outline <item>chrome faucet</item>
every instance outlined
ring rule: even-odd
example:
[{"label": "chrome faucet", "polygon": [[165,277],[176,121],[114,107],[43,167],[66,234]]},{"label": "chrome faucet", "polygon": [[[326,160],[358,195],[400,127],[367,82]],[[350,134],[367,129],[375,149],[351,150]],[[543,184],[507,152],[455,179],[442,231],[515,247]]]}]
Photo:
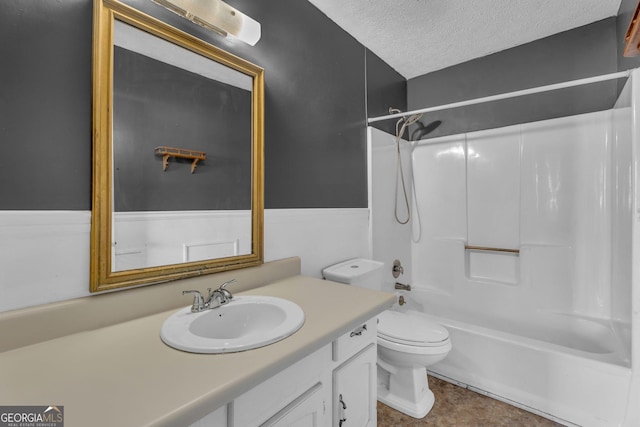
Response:
[{"label": "chrome faucet", "polygon": [[234,296],[225,288],[230,284],[232,284],[237,282],[236,278],[223,283],[219,288],[218,290],[222,293],[223,293],[225,297],[227,300],[231,300]]},{"label": "chrome faucet", "polygon": [[191,312],[194,313],[199,312],[204,310],[208,307],[207,306],[201,293],[197,290],[186,290],[182,292],[183,295],[187,294],[192,293],[194,294],[194,298],[193,303],[191,308]]},{"label": "chrome faucet", "polygon": [[204,304],[209,308],[215,308],[225,304],[229,303],[233,296],[230,291],[225,288],[229,285],[236,282],[236,279],[233,279],[223,283],[218,289],[212,291],[212,288],[208,288],[208,296],[207,300]]},{"label": "chrome faucet", "polygon": [[194,295],[194,300],[190,312],[195,313],[203,311],[207,309],[213,309],[229,303],[233,296],[230,291],[225,288],[229,285],[236,282],[236,278],[223,283],[218,289],[212,291],[212,288],[208,288],[208,298],[205,300],[199,290],[186,290],[182,292],[183,295],[193,293]]},{"label": "chrome faucet", "polygon": [[396,290],[402,290],[411,291],[411,285],[409,284],[404,284],[397,282],[396,282],[394,286]]}]

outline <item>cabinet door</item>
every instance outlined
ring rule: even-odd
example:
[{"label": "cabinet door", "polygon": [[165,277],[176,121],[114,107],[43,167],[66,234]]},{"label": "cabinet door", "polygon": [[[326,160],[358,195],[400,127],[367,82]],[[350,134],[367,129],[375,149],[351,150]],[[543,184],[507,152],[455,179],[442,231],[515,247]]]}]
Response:
[{"label": "cabinet door", "polygon": [[321,383],[318,383],[270,419],[260,426],[263,427],[323,427],[328,419],[325,415],[325,400],[323,390],[327,388]]},{"label": "cabinet door", "polygon": [[337,427],[375,427],[377,422],[376,402],[377,398],[377,370],[376,366],[377,350],[375,343],[366,348],[336,369],[333,375],[333,425]]},{"label": "cabinet door", "polygon": [[[280,412],[283,408],[288,407],[311,389],[318,383],[330,384],[331,378],[331,345],[329,344],[309,355],[261,383],[234,400],[232,412],[233,427],[255,427],[259,426]],[[328,398],[332,388],[326,386]]]}]

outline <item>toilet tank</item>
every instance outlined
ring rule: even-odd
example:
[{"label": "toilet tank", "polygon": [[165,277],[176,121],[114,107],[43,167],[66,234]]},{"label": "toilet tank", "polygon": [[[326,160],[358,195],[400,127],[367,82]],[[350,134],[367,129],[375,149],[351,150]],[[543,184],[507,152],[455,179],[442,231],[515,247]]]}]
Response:
[{"label": "toilet tank", "polygon": [[347,260],[325,268],[322,272],[325,279],[366,288],[378,290],[382,290],[384,280],[383,271],[384,263],[378,261],[361,258],[354,258],[356,259]]}]

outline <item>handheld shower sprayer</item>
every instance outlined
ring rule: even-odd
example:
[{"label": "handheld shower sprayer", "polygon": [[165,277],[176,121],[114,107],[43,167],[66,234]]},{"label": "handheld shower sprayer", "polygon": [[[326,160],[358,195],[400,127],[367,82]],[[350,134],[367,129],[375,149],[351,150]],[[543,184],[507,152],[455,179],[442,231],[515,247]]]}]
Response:
[{"label": "handheld shower sprayer", "polygon": [[[422,118],[423,114],[419,113],[420,114],[415,114],[407,117],[405,116],[400,117],[396,123],[396,136],[397,140],[401,139],[404,134],[405,130],[411,125],[417,122]],[[401,110],[390,107],[388,112],[391,114],[397,114],[402,113]],[[403,126],[400,129],[400,124]]]},{"label": "handheld shower sprayer", "polygon": [[[400,142],[407,128],[411,125],[417,122],[422,118],[422,113],[418,114],[415,114],[408,117],[402,116],[396,123],[396,155],[397,153],[396,167],[395,206],[394,213],[396,221],[401,224],[406,224],[410,221],[411,215],[411,211],[406,186],[402,160],[401,157]],[[398,211],[398,184],[400,180],[404,197],[404,202],[407,213],[406,219],[400,219]],[[392,114],[401,113],[401,111],[393,108],[389,108],[389,113]]]}]

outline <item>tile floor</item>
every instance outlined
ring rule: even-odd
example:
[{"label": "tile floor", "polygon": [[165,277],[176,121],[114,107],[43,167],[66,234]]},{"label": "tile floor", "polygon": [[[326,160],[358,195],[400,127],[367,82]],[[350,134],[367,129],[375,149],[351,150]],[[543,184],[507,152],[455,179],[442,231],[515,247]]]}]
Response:
[{"label": "tile floor", "polygon": [[432,410],[425,418],[418,420],[403,414],[379,402],[377,407],[378,427],[423,427],[427,426],[456,427],[554,427],[562,425],[518,408],[436,378],[429,376],[429,385],[434,393],[436,401]]}]

